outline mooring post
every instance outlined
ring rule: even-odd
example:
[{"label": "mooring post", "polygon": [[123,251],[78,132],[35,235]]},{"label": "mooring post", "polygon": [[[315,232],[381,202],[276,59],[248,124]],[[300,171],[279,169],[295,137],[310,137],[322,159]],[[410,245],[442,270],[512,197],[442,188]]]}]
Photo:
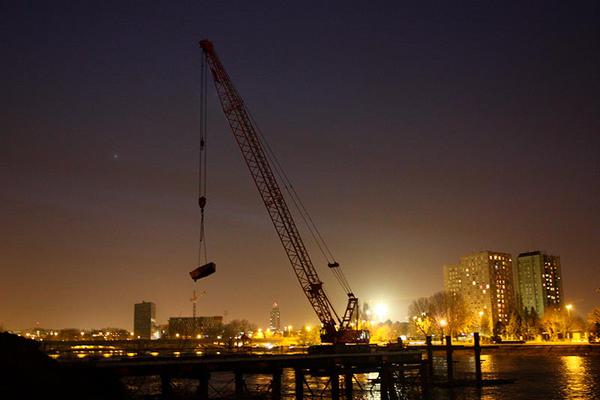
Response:
[{"label": "mooring post", "polygon": [[240,371],[235,370],[235,396],[238,400],[239,399],[243,397],[244,385],[243,373]]},{"label": "mooring post", "polygon": [[350,371],[346,371],[344,377],[344,382],[345,396],[347,400],[352,400],[353,396],[353,373]]},{"label": "mooring post", "polygon": [[332,400],[339,400],[340,398],[340,392],[339,388],[340,388],[339,376],[337,371],[333,370],[330,375],[331,397]]},{"label": "mooring post", "polygon": [[210,373],[205,371],[203,371],[199,373],[198,377],[199,381],[199,385],[197,389],[197,394],[199,399],[204,400],[208,400],[209,392],[209,385]]},{"label": "mooring post", "polygon": [[478,332],[474,332],[474,342],[475,364],[475,371],[477,384],[480,385],[482,384],[481,357],[481,354],[480,337]]},{"label": "mooring post", "polygon": [[432,337],[430,336],[426,336],[427,356],[427,367],[428,379],[431,383],[433,380],[434,373],[433,364],[433,352]]},{"label": "mooring post", "polygon": [[446,344],[446,349],[447,371],[447,376],[448,382],[454,381],[453,380],[453,353],[451,336],[447,335],[445,338]]},{"label": "mooring post", "polygon": [[273,373],[272,386],[272,399],[275,400],[280,400],[281,398],[281,390],[282,376],[282,372],[280,369],[276,369]]},{"label": "mooring post", "polygon": [[297,368],[295,370],[295,396],[296,400],[303,400],[304,384],[304,374],[302,370],[303,369]]},{"label": "mooring post", "polygon": [[172,396],[171,379],[170,375],[166,372],[162,372],[160,376],[161,380],[161,399],[170,399]]}]

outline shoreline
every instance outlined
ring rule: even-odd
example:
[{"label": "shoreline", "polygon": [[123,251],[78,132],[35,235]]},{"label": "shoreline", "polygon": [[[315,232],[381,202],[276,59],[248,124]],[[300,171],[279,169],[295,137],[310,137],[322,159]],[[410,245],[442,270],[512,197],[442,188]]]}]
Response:
[{"label": "shoreline", "polygon": [[[600,344],[578,343],[555,343],[549,344],[534,343],[530,344],[490,344],[481,346],[481,355],[505,354],[516,355],[550,355],[563,356],[578,355],[583,356],[590,355],[594,356],[596,355],[600,356]],[[475,348],[471,345],[466,345],[463,347],[454,348],[453,352],[457,354],[473,353]],[[434,349],[434,353],[438,354],[445,353],[445,349]]]},{"label": "shoreline", "polygon": [[500,344],[493,346],[482,346],[482,354],[500,354],[504,353],[528,355],[555,355],[559,356],[578,355],[600,355],[600,344],[591,344],[587,343],[575,344],[571,343],[559,344],[536,344]]}]

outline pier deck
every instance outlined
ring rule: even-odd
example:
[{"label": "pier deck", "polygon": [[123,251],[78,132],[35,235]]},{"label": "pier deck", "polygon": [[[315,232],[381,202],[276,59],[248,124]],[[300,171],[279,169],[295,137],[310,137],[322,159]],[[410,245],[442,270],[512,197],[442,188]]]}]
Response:
[{"label": "pier deck", "polygon": [[211,374],[220,373],[229,373],[234,377],[233,394],[231,398],[247,398],[245,379],[251,375],[268,375],[271,381],[268,387],[270,398],[277,400],[282,398],[282,374],[285,369],[294,370],[294,398],[303,399],[305,390],[311,390],[306,377],[323,377],[328,379],[325,385],[328,389],[327,397],[335,400],[342,397],[350,399],[353,393],[353,378],[355,374],[375,373],[382,399],[398,399],[396,385],[400,382],[413,385],[417,391],[425,390],[426,380],[421,351],[409,350],[389,351],[381,350],[372,352],[321,354],[259,355],[243,355],[239,354],[219,356],[165,358],[157,357],[138,359],[65,360],[58,363],[61,369],[90,369],[90,373],[97,369],[111,372],[120,377],[145,376],[161,376],[162,398],[170,398],[172,390],[171,382],[172,378],[184,378],[198,380],[197,399],[210,399]]}]

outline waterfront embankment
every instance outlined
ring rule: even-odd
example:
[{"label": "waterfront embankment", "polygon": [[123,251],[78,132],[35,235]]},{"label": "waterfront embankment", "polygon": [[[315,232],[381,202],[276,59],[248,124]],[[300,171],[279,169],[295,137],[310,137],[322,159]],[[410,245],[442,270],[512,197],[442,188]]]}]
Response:
[{"label": "waterfront embankment", "polygon": [[482,354],[505,354],[536,355],[553,355],[560,356],[583,355],[600,355],[600,343],[595,344],[581,343],[554,343],[550,344],[536,343],[526,343],[524,344],[501,344],[490,346],[482,346]]}]

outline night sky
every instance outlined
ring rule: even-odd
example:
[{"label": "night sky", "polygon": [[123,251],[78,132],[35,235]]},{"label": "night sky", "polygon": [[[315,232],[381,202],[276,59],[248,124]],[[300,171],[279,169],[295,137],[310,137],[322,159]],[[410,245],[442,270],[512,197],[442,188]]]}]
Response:
[{"label": "night sky", "polygon": [[[459,256],[486,249],[513,253],[540,249],[562,257],[565,296],[582,315],[600,302],[600,192],[600,7],[597,2],[444,2],[409,4],[398,2],[268,2],[238,1],[90,2],[0,1],[0,167],[0,271],[0,322],[6,330],[33,327],[132,327],[134,302],[155,301],[160,323],[172,316],[190,316],[193,284],[187,273],[197,265],[199,221],[197,182],[201,51],[197,41],[212,39],[226,69],[278,156],[361,300],[388,303],[392,319],[404,320],[410,300],[443,289],[442,264],[458,262]],[[211,80],[209,113],[207,230],[209,259],[217,263],[218,273],[198,283],[198,291],[207,291],[198,304],[199,314],[249,319],[265,327],[272,301],[280,303],[283,323],[296,325],[317,321],[299,286],[218,105]],[[328,292],[341,312],[346,298],[313,246],[309,247]]]}]

